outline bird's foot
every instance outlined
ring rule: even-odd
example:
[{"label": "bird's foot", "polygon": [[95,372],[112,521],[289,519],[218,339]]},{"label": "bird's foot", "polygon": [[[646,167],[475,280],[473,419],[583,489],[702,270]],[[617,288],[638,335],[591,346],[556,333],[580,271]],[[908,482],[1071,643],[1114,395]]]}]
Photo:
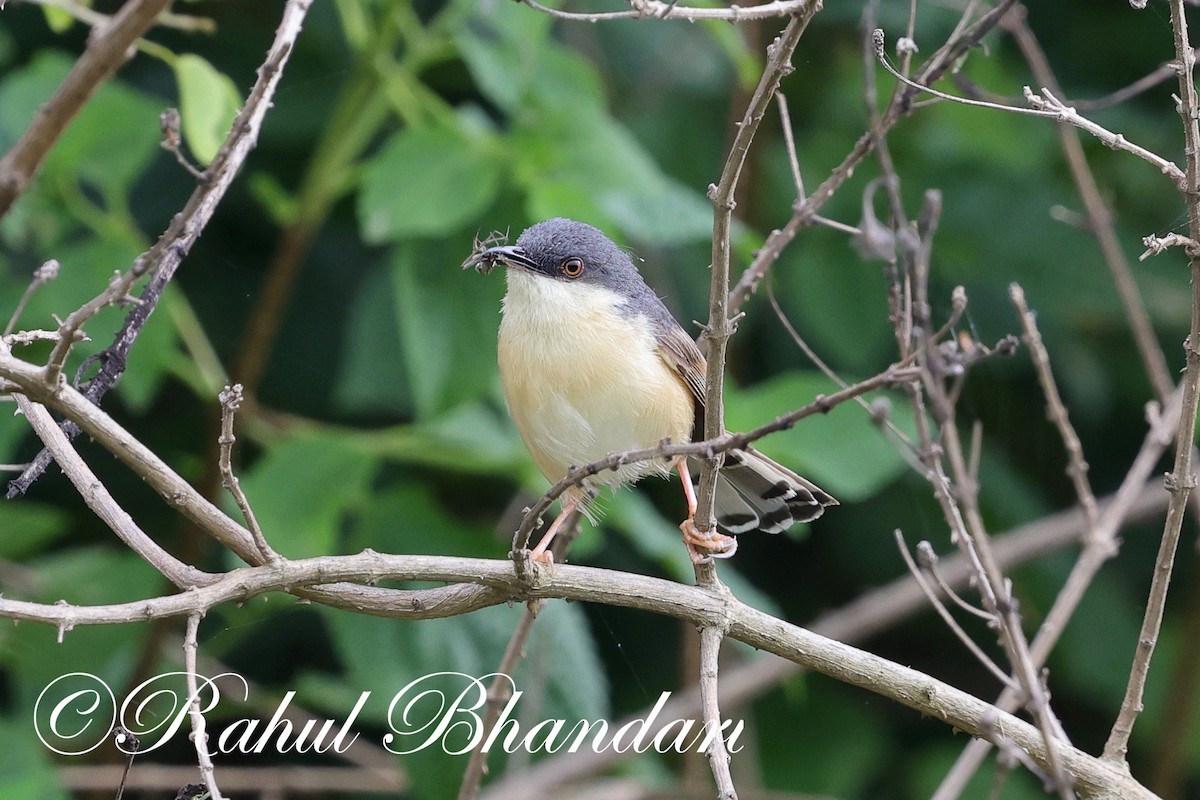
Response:
[{"label": "bird's foot", "polygon": [[546,566],[552,567],[554,564],[554,557],[552,552],[548,550],[540,550],[536,549],[531,552],[531,560]]},{"label": "bird's foot", "polygon": [[714,531],[703,533],[697,528],[692,518],[687,518],[680,526],[684,542],[687,547],[690,558],[694,564],[708,564],[715,558],[724,559],[732,557],[736,552],[738,544],[736,538],[724,535]]}]

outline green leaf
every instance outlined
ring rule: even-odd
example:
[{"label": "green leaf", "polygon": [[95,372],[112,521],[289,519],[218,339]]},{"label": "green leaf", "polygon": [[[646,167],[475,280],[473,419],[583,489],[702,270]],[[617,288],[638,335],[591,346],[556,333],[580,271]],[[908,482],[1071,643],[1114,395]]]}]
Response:
[{"label": "green leaf", "polygon": [[[63,509],[24,499],[20,501],[5,501],[0,504],[0,530],[4,530],[4,536],[0,538],[0,558],[16,560],[25,558],[40,551],[48,544],[65,536],[69,530],[67,522],[68,516]],[[13,473],[5,477],[15,477],[17,473]],[[7,484],[5,479],[0,484]]]},{"label": "green leaf", "polygon": [[448,555],[485,558],[501,557],[508,551],[508,543],[485,528],[474,526],[452,516],[427,485],[413,480],[393,489],[375,493],[361,506],[351,540],[351,547],[356,550],[368,548],[383,552]]},{"label": "green leaf", "polygon": [[340,371],[334,390],[334,400],[338,409],[357,414],[381,414],[391,418],[409,416],[412,412],[412,394],[403,356],[397,345],[401,337],[392,288],[392,271],[386,268],[372,268],[364,277],[350,306],[343,350],[339,363]]},{"label": "green leaf", "polygon": [[194,157],[203,165],[209,164],[220,148],[242,103],[239,91],[230,78],[219,71],[208,60],[193,54],[183,54],[173,60],[179,90],[182,133]]},{"label": "green leaf", "polygon": [[473,3],[474,13],[455,34],[454,39],[463,60],[482,93],[498,106],[507,110],[516,110],[532,84],[545,75],[538,68],[546,50],[557,46],[547,41],[552,21],[547,15],[526,13],[526,9],[507,4],[492,4],[484,10]]},{"label": "green leaf", "polygon": [[[845,402],[827,414],[805,418],[792,429],[773,434],[754,444],[763,452],[814,481],[843,501],[861,500],[869,497],[900,475],[907,467],[897,450],[871,421],[866,411],[853,402]],[[727,395],[726,425],[730,430],[745,431],[755,428],[836,389],[826,377],[816,373],[793,372],[743,390],[731,388]],[[903,415],[893,420],[902,430],[912,426]]]},{"label": "green leaf", "polygon": [[63,9],[52,6],[43,6],[42,9],[48,26],[55,34],[62,34],[69,30],[73,25],[75,21],[69,12]]},{"label": "green leaf", "polygon": [[363,238],[372,243],[379,244],[407,237],[444,235],[461,228],[476,219],[493,200],[498,192],[503,161],[499,152],[477,138],[469,138],[456,128],[408,128],[393,136],[379,155],[364,167],[358,202],[359,220]]},{"label": "green leaf", "polygon": [[[41,182],[48,184],[84,180],[100,189],[110,203],[123,200],[159,150],[158,102],[117,82],[108,82],[101,87],[70,124],[48,157],[43,167]],[[38,53],[26,68],[11,73],[0,85],[0,150],[7,150],[32,119],[38,107],[50,97],[70,68],[72,62],[60,53]]]},{"label": "green leaf", "polygon": [[462,402],[477,399],[492,392],[496,379],[495,333],[499,319],[500,283],[498,279],[488,280],[472,271],[462,272],[443,249],[416,245],[396,250],[392,267],[392,288],[396,317],[401,331],[400,344],[418,418],[428,419]]},{"label": "green leaf", "polygon": [[299,202],[297,197],[286,189],[275,175],[267,172],[258,171],[251,174],[248,179],[248,185],[252,194],[270,216],[273,222],[283,228],[298,218],[299,210]]},{"label": "green leaf", "polygon": [[[267,539],[275,549],[291,559],[330,554],[339,550],[339,535],[343,516],[367,495],[368,487],[378,464],[371,455],[341,436],[322,435],[288,440],[271,449],[240,482]],[[225,501],[227,509],[236,514],[231,501]]]},{"label": "green leaf", "polygon": [[666,176],[635,138],[624,128],[602,112],[584,107],[547,112],[513,133],[513,148],[517,158],[514,168],[515,179],[528,191],[527,212],[533,219],[565,213],[552,213],[567,198],[578,217],[599,224],[609,221],[630,237],[654,244],[677,244],[708,238],[711,234],[711,207],[699,193]]},{"label": "green leaf", "polygon": [[494,4],[483,7],[471,2],[469,19],[454,33],[454,41],[463,60],[482,93],[499,107],[516,116],[526,115],[530,109],[551,109],[559,107],[602,109],[606,101],[603,81],[596,67],[575,51],[563,46],[551,38],[552,18],[542,14],[532,14],[518,5]]},{"label": "green leaf", "polygon": [[67,800],[68,794],[59,784],[49,752],[32,732],[32,716],[21,713],[11,716],[0,716],[0,741],[5,741],[5,747],[0,748],[0,795],[8,800]]},{"label": "green leaf", "polygon": [[[893,330],[885,323],[888,318],[886,281],[880,262],[864,262],[848,245],[845,238],[822,234],[807,238],[803,248],[787,250],[772,275],[781,304],[805,337],[822,357],[849,370],[870,371],[893,357],[896,345]],[[776,336],[781,333],[776,325],[773,329]]]},{"label": "green leaf", "polygon": [[755,716],[762,729],[774,734],[760,739],[765,787],[832,797],[871,797],[870,787],[878,780],[894,744],[888,740],[880,723],[878,706],[864,704],[862,696],[832,684],[824,684],[819,691],[806,692],[799,699],[776,692],[755,704]]}]

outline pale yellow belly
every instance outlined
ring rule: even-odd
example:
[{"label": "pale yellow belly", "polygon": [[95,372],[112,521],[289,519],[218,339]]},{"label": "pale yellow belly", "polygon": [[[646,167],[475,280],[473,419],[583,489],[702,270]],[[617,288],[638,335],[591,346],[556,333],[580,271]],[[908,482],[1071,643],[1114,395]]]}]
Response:
[{"label": "pale yellow belly", "polygon": [[[618,324],[610,306],[615,298],[596,292],[580,296],[573,291],[590,287],[561,285],[549,280],[511,273],[499,338],[500,372],[509,410],[526,445],[540,469],[551,482],[560,479],[569,468],[599,460],[611,453],[650,447],[669,437],[675,443],[689,440],[694,414],[692,394],[659,354],[648,325],[625,320]],[[670,464],[661,461],[628,465],[596,476],[594,483],[615,483],[633,480],[651,471],[666,472]],[[563,312],[564,301],[573,303],[573,314]],[[564,298],[561,291],[573,292]]]}]

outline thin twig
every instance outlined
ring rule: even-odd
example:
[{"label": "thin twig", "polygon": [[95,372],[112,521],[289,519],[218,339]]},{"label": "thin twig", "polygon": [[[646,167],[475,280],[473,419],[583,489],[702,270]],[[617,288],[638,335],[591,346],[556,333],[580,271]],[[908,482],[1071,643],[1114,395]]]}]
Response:
[{"label": "thin twig", "polygon": [[[46,408],[23,394],[15,394],[18,408],[34,432],[47,448],[91,511],[101,520],[132,550],[179,588],[210,583],[217,578],[175,558],[145,533],[115,499],[74,448]],[[0,356],[11,356],[4,341],[0,337]]]},{"label": "thin twig", "polygon": [[222,479],[222,485],[232,496],[241,512],[261,557],[265,563],[273,563],[282,559],[281,555],[273,549],[266,539],[249,502],[232,468],[232,450],[236,440],[234,432],[234,419],[242,401],[242,387],[239,383],[227,387],[218,395],[222,412],[221,423],[221,433],[219,439],[219,469]]},{"label": "thin twig", "polygon": [[894,534],[898,548],[910,573],[925,594],[934,610],[952,632],[975,658],[1005,687],[1015,687],[1014,682],[969,636],[942,602],[934,588],[928,583],[922,570],[915,561],[909,551],[900,529],[896,529]]},{"label": "thin twig", "polygon": [[755,6],[745,6],[733,5],[727,8],[681,6],[676,2],[662,2],[658,0],[629,0],[632,9],[620,11],[594,12],[573,12],[553,8],[534,0],[522,0],[525,4],[538,11],[560,19],[593,23],[617,19],[635,19],[648,18],[696,21],[701,20],[722,20],[734,22],[786,17],[794,15],[810,15],[820,8],[818,0],[776,0]]},{"label": "thin twig", "polygon": [[[908,385],[927,475],[954,541],[976,569],[976,581],[984,609],[995,618],[1000,641],[1027,705],[1043,735],[1055,791],[1065,800],[1075,796],[1059,753],[1068,738],[1048,703],[1048,694],[1030,657],[1017,604],[1008,581],[996,562],[978,504],[978,487],[973,480],[956,422],[957,388],[948,388],[960,383],[955,372],[943,369],[939,363],[939,351],[926,333],[934,329],[928,294],[932,241],[941,211],[940,192],[927,192],[924,207],[915,227],[901,227],[904,217],[898,190],[899,182],[894,173],[885,173],[897,238],[906,245],[897,249],[912,295],[909,311],[911,318],[894,320],[902,354],[907,351],[904,336],[912,336],[911,348],[925,368],[921,383]],[[931,412],[937,435],[933,434],[927,412]],[[899,236],[907,229],[911,242]]]},{"label": "thin twig", "polygon": [[[800,10],[767,49],[767,64],[737,128],[718,182],[709,187],[709,197],[714,206],[709,316],[704,332],[707,361],[705,396],[704,439],[715,439],[724,433],[723,384],[727,344],[734,330],[729,307],[729,286],[732,220],[735,193],[753,140],[783,77],[792,71],[791,57],[810,20],[820,6],[814,3]],[[700,477],[696,526],[701,533],[713,530],[715,523],[714,501],[717,476],[722,460],[718,452],[707,457]]]},{"label": "thin twig", "polygon": [[[796,329],[778,301],[772,285],[768,284],[767,291],[768,300],[778,319],[794,342],[811,362],[827,377],[842,389],[848,388],[849,384],[836,373],[808,344]],[[877,403],[868,402],[863,396],[855,396],[854,401],[869,414],[873,423],[883,428],[894,438],[898,451],[911,467],[919,471],[919,463],[915,459],[915,444],[910,437],[893,422],[888,415],[881,414]]]},{"label": "thin twig", "polygon": [[[1143,495],[1148,481],[1164,451],[1169,447],[1179,423],[1182,390],[1178,390],[1169,399],[1166,407],[1149,413],[1149,429],[1130,468],[1110,503],[1101,503],[1099,522],[1095,528],[1084,526],[1081,537],[1084,546],[1031,644],[1030,655],[1035,666],[1041,668],[1058,641],[1099,569],[1118,552],[1119,534],[1139,496]],[[952,800],[960,795],[988,752],[987,742],[972,742],[964,750],[931,800]],[[1021,699],[1018,693],[1005,691],[995,704],[1003,710],[1015,710]]]},{"label": "thin twig", "polygon": [[[289,0],[272,44],[258,72],[258,79],[232,125],[229,134],[206,172],[206,176],[154,246],[137,258],[129,270],[114,276],[106,290],[71,313],[59,328],[60,337],[49,357],[44,379],[49,387],[56,388],[61,380],[61,370],[83,324],[106,306],[126,302],[134,285],[147,273],[152,274],[138,301],[109,347],[91,359],[101,364],[98,374],[86,384],[85,393],[91,402],[98,404],[102,396],[118,381],[126,366],[129,351],[183,259],[205,228],[248,154],[256,145],[259,130],[312,0]],[[9,484],[8,498],[20,495],[35,481],[49,462],[49,454],[43,451],[23,474]],[[64,426],[70,437],[76,435],[79,430]]]},{"label": "thin twig", "polygon": [[[523,654],[525,646],[544,600],[533,600],[528,603],[506,647],[487,692],[487,699],[479,730],[490,734],[497,721],[505,703],[511,698],[513,690],[512,675]],[[484,750],[485,736],[480,738],[480,743],[471,753],[458,794],[458,800],[471,800],[476,797],[483,777],[487,770],[488,753]]]},{"label": "thin twig", "polygon": [[[526,610],[514,630],[506,647],[489,688],[480,728],[488,733],[471,753],[458,794],[458,800],[472,800],[477,796],[483,777],[487,771],[488,754],[484,749],[484,744],[498,720],[505,704],[511,696],[513,688],[511,677],[524,654],[524,650],[544,601],[534,600],[526,603]],[[564,562],[570,545],[579,534],[579,527],[583,514],[577,506],[563,525],[550,547],[553,563],[560,564]]]},{"label": "thin twig", "polygon": [[53,258],[44,263],[34,271],[34,275],[17,304],[10,319],[3,332],[3,336],[7,337],[12,334],[19,319],[29,301],[36,290],[56,278],[60,270],[60,263]]},{"label": "thin twig", "polygon": [[[735,313],[754,291],[768,271],[801,230],[813,224],[818,211],[850,178],[859,164],[874,150],[880,133],[890,130],[910,109],[918,90],[908,86],[902,91],[897,91],[880,120],[880,130],[864,133],[843,160],[807,198],[794,204],[791,217],[783,227],[773,230],[729,293],[729,311]],[[996,26],[1016,0],[1002,0],[969,27],[965,22],[970,6],[949,38],[915,73],[915,82],[930,85],[960,62],[969,50],[979,45],[982,38]]]},{"label": "thin twig", "polygon": [[730,758],[723,735],[718,696],[719,658],[721,644],[726,632],[719,626],[706,626],[700,632],[700,657],[699,680],[703,721],[706,729],[716,734],[710,737],[710,745],[706,753],[710,768],[716,783],[718,800],[737,800],[737,794],[730,771]]},{"label": "thin twig", "polygon": [[993,616],[982,609],[971,604],[960,596],[942,574],[939,564],[941,560],[930,542],[926,540],[918,542],[916,559],[923,571],[929,574],[933,579],[938,588],[960,608],[973,615],[990,623],[995,623]]},{"label": "thin twig", "polygon": [[60,327],[64,338],[49,356],[46,380],[51,385],[56,384],[70,347],[73,335],[86,321],[107,306],[125,301],[134,284],[147,273],[160,273],[170,277],[206,226],[249,154],[257,144],[258,134],[282,74],[312,0],[289,0],[266,58],[258,71],[258,79],[230,128],[230,132],[205,173],[205,178],[192,194],[182,212],[174,217],[171,224],[151,249],[139,256],[129,270],[114,277],[107,289],[70,314]]},{"label": "thin twig", "polygon": [[1009,286],[1010,296],[1019,313],[1024,333],[1024,340],[1029,348],[1047,404],[1047,414],[1057,428],[1068,455],[1068,465],[1066,472],[1071,479],[1089,527],[1094,529],[1098,523],[1098,512],[1095,497],[1087,477],[1088,467],[1080,441],[1069,419],[1069,415],[1060,395],[1050,366],[1049,355],[1042,340],[1034,314],[1029,310],[1023,290],[1016,282]]},{"label": "thin twig", "polygon": [[1043,88],[1040,96],[1024,86],[1024,96],[1031,108],[1005,105],[962,97],[943,92],[904,76],[893,66],[884,49],[884,35],[882,29],[875,29],[874,36],[876,57],[880,64],[898,80],[913,88],[939,98],[964,105],[1025,115],[1053,119],[1073,125],[1090,134],[1112,149],[1126,151],[1152,164],[1180,188],[1186,187],[1186,175],[1176,164],[1128,140],[1121,134],[1110,131],[1088,119],[1058,99],[1050,90]]},{"label": "thin twig", "polygon": [[[927,598],[907,572],[887,584],[861,595],[843,607],[822,614],[805,626],[814,632],[847,644],[863,642],[928,609]],[[563,785],[583,780],[635,755],[632,751],[624,752],[583,750],[534,763],[530,770],[501,778],[484,793],[485,800],[525,800],[530,797],[553,797]],[[1044,557],[1076,543],[1088,535],[1078,511],[1073,509],[1050,515],[995,537],[994,550],[999,563],[1006,571]],[[782,659],[761,658],[724,671],[720,682],[725,705],[740,707],[799,674],[803,668]],[[1168,500],[1159,480],[1138,487],[1127,497],[1110,496],[1100,500],[1102,515],[1113,509],[1115,517],[1123,523],[1141,522],[1164,511]],[[695,718],[701,708],[698,687],[692,686],[677,692],[661,710],[660,719]],[[974,575],[962,553],[954,553],[941,560],[940,569],[948,584],[959,589],[966,588]],[[617,726],[647,717],[649,708],[642,708],[613,723]]]},{"label": "thin twig", "polygon": [[[1088,113],[1106,110],[1117,106],[1177,76],[1177,69],[1174,61],[1163,64],[1153,71],[1125,86],[1106,95],[1094,98],[1072,98],[1063,102],[1081,113]],[[953,75],[954,82],[964,91],[976,99],[986,99],[1001,105],[1013,105],[1021,100],[990,91],[975,84],[962,73],[958,72]],[[1045,85],[1053,85],[1039,77],[1038,82]]]}]

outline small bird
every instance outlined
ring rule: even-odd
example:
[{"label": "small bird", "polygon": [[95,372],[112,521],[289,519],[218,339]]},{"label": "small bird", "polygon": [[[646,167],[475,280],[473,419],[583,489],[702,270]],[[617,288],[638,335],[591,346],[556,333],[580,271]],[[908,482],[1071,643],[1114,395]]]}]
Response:
[{"label": "small bird", "polygon": [[[703,438],[706,361],[696,345],[642,278],[628,254],[592,225],[555,217],[524,230],[514,245],[479,246],[463,265],[487,274],[497,263],[507,267],[507,288],[498,335],[498,364],[509,411],[534,461],[548,480],[557,483],[570,468],[597,461],[612,453],[652,447],[667,439],[677,444]],[[694,524],[699,460],[684,458],[629,463],[591,477],[564,493],[563,508],[531,555],[540,561],[549,562],[548,546],[568,514],[579,506],[585,512],[597,486],[631,483],[650,473],[667,477],[672,467],[680,474],[689,516],[680,526],[690,556],[696,564],[734,555],[737,534],[758,530],[777,534],[797,522],[812,521],[837,501],[818,486],[751,448],[727,451],[715,494],[717,532],[701,533]]]}]

